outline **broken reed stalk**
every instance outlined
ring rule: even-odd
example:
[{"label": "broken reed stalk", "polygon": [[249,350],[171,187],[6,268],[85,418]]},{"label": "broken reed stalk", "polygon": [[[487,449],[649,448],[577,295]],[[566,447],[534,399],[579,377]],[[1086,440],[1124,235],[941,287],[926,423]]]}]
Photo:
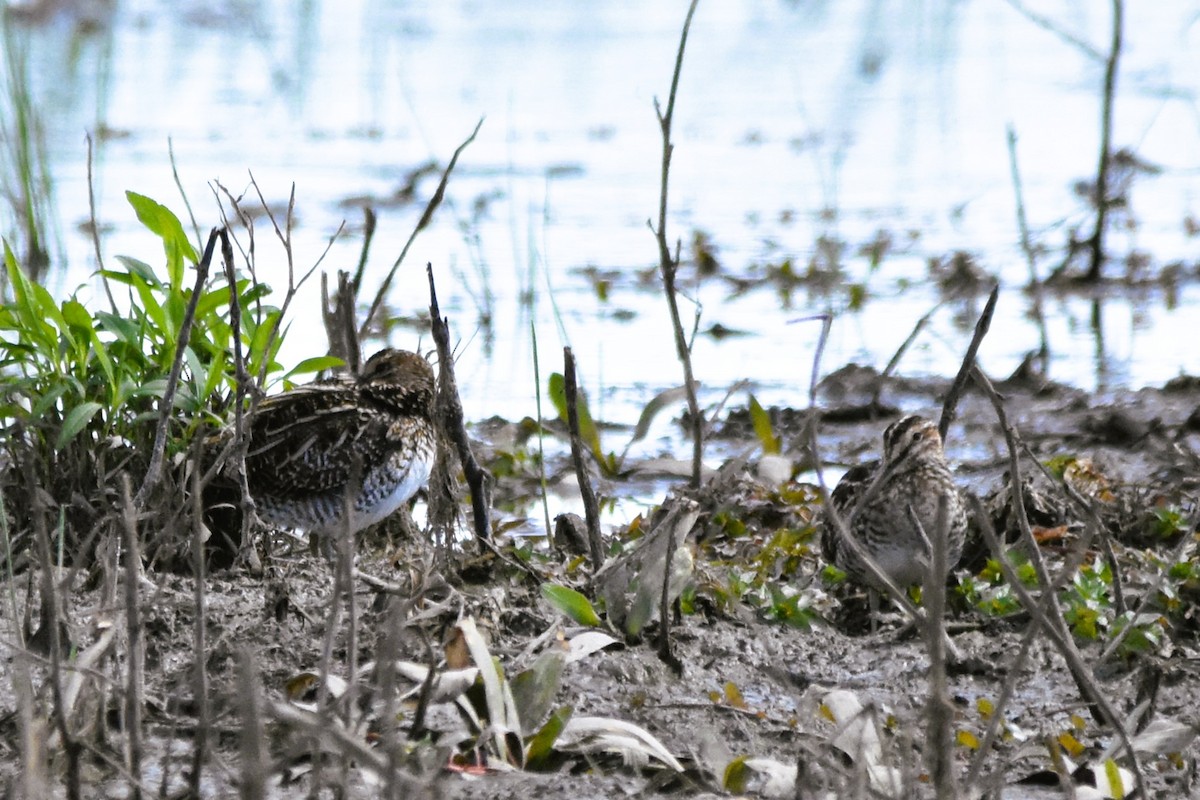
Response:
[{"label": "broken reed stalk", "polygon": [[[927,757],[932,780],[938,800],[952,800],[958,796],[954,770],[954,736],[953,729],[954,709],[950,701],[947,683],[947,654],[945,644],[948,640],[945,631],[944,618],[946,594],[945,581],[949,566],[947,548],[950,525],[948,500],[943,496],[938,503],[935,534],[931,543],[931,556],[924,593],[928,619],[925,632],[930,665],[927,707],[928,725],[925,741],[930,745]],[[921,523],[913,516],[919,530]]]},{"label": "broken reed stalk", "polygon": [[356,376],[360,370],[361,352],[355,317],[355,311],[357,294],[349,274],[343,270],[337,272],[338,282],[337,289],[331,301],[328,289],[328,274],[322,271],[321,280],[321,297],[322,317],[329,346],[329,354],[343,360],[349,373]]},{"label": "broken reed stalk", "polygon": [[430,311],[432,335],[438,352],[438,376],[436,410],[441,428],[454,445],[470,490],[475,534],[478,541],[490,540],[490,524],[489,515],[491,474],[478,463],[473,453],[465,427],[464,416],[454,373],[454,365],[447,319],[441,316],[431,264],[426,264],[430,291]]},{"label": "broken reed stalk", "polygon": [[474,140],[485,120],[481,117],[471,134],[456,148],[449,163],[443,173],[438,186],[405,244],[380,286],[364,320],[358,330],[360,339],[365,335],[384,300],[396,273],[403,262],[410,248],[417,236],[431,221],[435,211],[443,200],[449,178],[461,154]]},{"label": "broken reed stalk", "polygon": [[691,486],[697,489],[700,485],[704,429],[704,421],[698,402],[696,385],[691,362],[691,348],[684,331],[679,312],[676,285],[676,275],[679,265],[679,245],[677,241],[675,256],[671,255],[666,232],[666,225],[670,162],[672,157],[671,129],[679,79],[689,30],[699,0],[691,0],[682,30],[665,114],[656,100],[655,109],[662,136],[662,152],[658,226],[647,223],[655,235],[659,253],[659,266],[673,329],[677,355],[682,365],[693,441]]},{"label": "broken reed stalk", "polygon": [[598,505],[584,457],[578,412],[578,394],[575,361],[570,347],[564,347],[564,389],[570,437],[571,454],[584,507],[590,556],[592,561],[593,574],[600,569],[604,561],[604,555],[600,529]]},{"label": "broken reed stalk", "polygon": [[[127,673],[124,708],[127,755],[127,764],[130,774],[140,779],[142,772],[142,700],[144,693],[144,681],[143,632],[138,601],[138,589],[141,572],[140,545],[137,534],[137,514],[132,496],[128,474],[122,474],[122,515],[125,565],[124,580],[127,651],[126,664]],[[140,782],[135,781],[131,787],[131,798],[140,800],[142,793]],[[195,610],[197,617],[202,616],[202,607],[198,606]]]},{"label": "broken reed stalk", "polygon": [[660,622],[657,653],[661,661],[670,667],[677,676],[682,675],[683,663],[673,652],[671,644],[671,608],[670,587],[673,575],[672,568],[677,545],[677,530],[679,526],[671,519],[672,525],[668,532],[668,542],[664,559],[663,579],[659,610]]},{"label": "broken reed stalk", "polygon": [[1100,279],[1105,256],[1104,243],[1109,203],[1108,190],[1112,142],[1113,112],[1118,66],[1122,45],[1124,0],[1112,0],[1112,34],[1110,47],[1106,60],[1102,101],[1100,153],[1095,188],[1096,198],[1096,228],[1090,240],[1090,264],[1085,279],[1094,283]]},{"label": "broken reed stalk", "polygon": [[1081,696],[1098,722],[1109,725],[1117,734],[1130,760],[1140,796],[1147,797],[1141,764],[1123,720],[1098,684],[1074,643],[1071,633],[1067,628],[1056,596],[1059,588],[1076,570],[1095,533],[1094,526],[1089,525],[1087,534],[1079,540],[1057,580],[1051,580],[1033,535],[1025,509],[1020,467],[1019,448],[1015,431],[1009,423],[1000,397],[985,374],[977,366],[971,375],[992,403],[1009,451],[1009,470],[1012,488],[1012,504],[1020,532],[1042,589],[1041,596],[1046,604],[1037,603],[1019,578],[978,499],[971,497],[984,537],[994,556],[1000,564],[1006,580],[1036,624],[1045,632],[1064,660]]},{"label": "broken reed stalk", "polygon": [[175,352],[162,397],[159,403],[159,417],[147,472],[134,500],[135,506],[139,509],[143,508],[150,495],[161,479],[169,423],[174,417],[174,401],[180,378],[184,356],[190,341],[196,308],[203,293],[216,243],[219,237],[219,230],[215,228],[211,231],[203,256],[196,266],[196,281],[184,313],[176,340]]},{"label": "broken reed stalk", "polygon": [[999,282],[990,291],[983,311],[977,321],[973,335],[959,369],[944,400],[938,427],[940,438],[945,442],[949,427],[957,416],[957,405],[975,366],[977,353],[983,339],[988,332],[998,298]]},{"label": "broken reed stalk", "polygon": [[265,736],[260,680],[253,655],[247,647],[238,654],[237,687],[239,728],[238,733],[240,761],[238,776],[239,796],[241,800],[261,800],[266,796],[267,760],[264,746]]}]

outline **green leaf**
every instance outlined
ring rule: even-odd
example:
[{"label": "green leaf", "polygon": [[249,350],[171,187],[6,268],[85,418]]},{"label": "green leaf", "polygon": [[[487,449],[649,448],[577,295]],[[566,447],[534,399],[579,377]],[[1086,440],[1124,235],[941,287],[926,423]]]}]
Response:
[{"label": "green leaf", "polygon": [[594,627],[599,625],[601,621],[593,606],[584,595],[568,587],[544,582],[541,587],[541,594],[549,603],[578,624]]},{"label": "green leaf", "polygon": [[636,425],[630,444],[641,440],[648,434],[651,423],[659,412],[686,397],[686,387],[681,386],[663,391],[650,400],[643,410]]},{"label": "green leaf", "polygon": [[72,440],[88,425],[91,420],[103,407],[99,402],[87,401],[76,406],[67,413],[57,437],[55,445],[56,449],[61,449]]},{"label": "green leaf", "polygon": [[774,434],[769,415],[758,402],[752,393],[749,398],[749,411],[754,431],[762,445],[764,454],[779,454],[781,445],[780,438]]},{"label": "green leaf", "polygon": [[752,770],[747,766],[747,756],[738,756],[727,764],[722,777],[722,786],[726,791],[736,794],[741,794],[745,792],[750,778],[753,774]]},{"label": "green leaf", "polygon": [[172,287],[181,287],[183,278],[183,263],[185,258],[194,263],[198,261],[198,257],[187,237],[179,220],[169,209],[150,198],[127,190],[126,196],[142,224],[162,239],[167,260],[169,281]]},{"label": "green leaf", "polygon": [[333,356],[321,356],[303,360],[284,376],[285,381],[291,379],[297,375],[313,373],[328,369],[332,369],[346,365],[344,360]]},{"label": "green leaf", "polygon": [[[594,422],[589,410],[586,398],[582,391],[576,391],[576,408],[581,438],[591,451],[598,458],[602,456],[602,449],[598,429]],[[565,388],[565,377],[559,373],[552,373],[549,378],[549,390],[550,398],[561,420],[565,424],[569,422]]]},{"label": "green leaf", "polygon": [[563,706],[553,712],[547,721],[541,728],[530,740],[526,750],[526,759],[527,767],[531,769],[538,769],[553,752],[554,745],[571,717],[573,710],[570,706]]},{"label": "green leaf", "polygon": [[510,688],[517,714],[522,726],[522,735],[531,734],[548,712],[560,686],[562,674],[566,663],[566,652],[562,649],[551,649],[542,653],[529,669],[522,671],[511,680]]}]

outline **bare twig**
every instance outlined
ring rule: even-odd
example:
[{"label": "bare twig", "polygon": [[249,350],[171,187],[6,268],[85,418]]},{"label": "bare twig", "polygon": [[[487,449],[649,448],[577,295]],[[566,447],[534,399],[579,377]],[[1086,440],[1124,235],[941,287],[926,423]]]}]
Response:
[{"label": "bare twig", "polygon": [[946,497],[941,497],[938,503],[935,534],[931,542],[931,556],[924,592],[928,621],[925,632],[930,664],[927,711],[929,727],[925,736],[930,748],[927,756],[932,779],[938,800],[951,800],[958,796],[954,772],[953,708],[948,694],[946,667],[947,656],[945,644],[947,640],[944,623],[945,597],[945,579],[948,569],[947,546],[950,528],[949,507]]},{"label": "bare twig", "polygon": [[473,142],[485,119],[481,118],[468,138],[462,142],[454,152],[449,163],[444,171],[438,186],[396,260],[385,277],[359,329],[360,338],[365,335],[386,296],[392,281],[417,236],[431,221],[434,213],[443,200],[449,177],[455,167],[462,152]]},{"label": "bare twig", "polygon": [[[1002,568],[1006,579],[1031,617],[1046,633],[1062,656],[1085,702],[1089,703],[1093,714],[1100,721],[1109,725],[1117,734],[1125,748],[1135,775],[1140,796],[1148,797],[1140,761],[1122,718],[1099,686],[1075,645],[1070,632],[1066,627],[1056,596],[1060,583],[1051,579],[1037,546],[1025,511],[1021,477],[1019,453],[1015,432],[1008,422],[1001,399],[982,370],[976,367],[972,377],[993,403],[1009,452],[1013,510],[1042,590],[1042,598],[1046,603],[1045,613],[1018,577],[977,498],[971,498],[985,539]],[[1071,558],[1058,577],[1063,582],[1074,572],[1085,548],[1094,534],[1093,530],[1075,548],[1075,560]]]},{"label": "bare twig", "polygon": [[[131,489],[128,475],[122,475],[122,518],[124,538],[125,576],[124,580],[127,648],[127,678],[124,710],[128,752],[127,759],[131,773],[140,776],[142,771],[142,705],[144,693],[144,680],[143,633],[138,602],[138,578],[142,568],[136,520],[137,514],[131,496]],[[133,784],[131,795],[135,800],[141,799],[141,785]],[[197,616],[203,616],[201,606],[196,606]]]},{"label": "bare twig", "polygon": [[53,721],[66,755],[66,786],[68,800],[78,800],[81,796],[81,743],[70,729],[63,687],[63,665],[66,648],[63,641],[66,631],[62,615],[63,605],[57,589],[54,577],[55,572],[46,520],[47,509],[37,490],[31,460],[26,458],[24,465],[25,479],[33,501],[32,512],[38,557],[40,564],[38,576],[41,599],[41,628],[31,639],[39,639],[39,633],[45,632],[46,638],[42,640],[49,653],[51,694],[53,699]]},{"label": "bare twig", "polygon": [[685,19],[678,48],[667,106],[664,114],[656,99],[655,108],[661,130],[663,147],[662,154],[658,223],[657,228],[650,226],[656,238],[659,252],[660,270],[673,328],[677,354],[683,369],[693,441],[693,451],[691,484],[695,489],[700,486],[703,448],[704,419],[698,403],[696,385],[691,362],[691,352],[680,318],[675,282],[679,261],[679,246],[677,242],[675,257],[671,255],[666,232],[669,174],[672,155],[671,128],[678,86],[687,39],[698,0],[692,0]]},{"label": "bare twig", "polygon": [[584,457],[579,423],[575,361],[570,347],[564,347],[564,379],[571,452],[584,508],[593,573],[603,565],[604,556],[600,530],[598,505]]},{"label": "bare twig", "polygon": [[1099,281],[1105,256],[1104,239],[1107,223],[1107,214],[1110,203],[1108,188],[1112,141],[1113,111],[1118,65],[1122,47],[1123,19],[1123,0],[1112,0],[1112,35],[1110,49],[1106,60],[1102,104],[1100,154],[1095,188],[1096,200],[1096,227],[1090,242],[1090,266],[1085,278],[1089,281]]},{"label": "bare twig", "polygon": [[938,426],[939,435],[944,442],[950,426],[956,417],[956,410],[959,399],[969,379],[976,360],[976,356],[981,343],[989,328],[998,298],[999,284],[995,284],[989,295],[983,311],[977,321],[973,335],[959,370],[944,400],[942,411]]},{"label": "bare twig", "polygon": [[359,259],[351,284],[354,296],[357,298],[361,285],[367,262],[370,249],[377,224],[377,218],[373,209],[369,206],[363,208],[364,218],[364,236]]},{"label": "bare twig", "polygon": [[886,380],[898,366],[899,362],[922,330],[928,323],[934,313],[942,306],[939,302],[919,319],[908,336],[900,345],[881,373],[870,403],[871,408],[878,408],[879,400]]},{"label": "bare twig", "polygon": [[491,475],[478,462],[473,454],[465,427],[461,402],[458,394],[450,345],[450,336],[447,320],[440,315],[431,263],[426,268],[430,291],[430,313],[433,339],[437,348],[439,373],[436,405],[440,425],[455,447],[470,489],[475,533],[480,541],[490,539],[490,523],[489,516]]},{"label": "bare twig", "polygon": [[658,657],[678,675],[682,673],[683,664],[673,652],[671,644],[671,609],[672,601],[670,589],[673,575],[674,557],[678,544],[677,535],[679,524],[672,524],[668,532],[668,541],[665,555],[659,613]]},{"label": "bare twig", "polygon": [[[205,533],[203,523],[203,507],[200,480],[201,467],[200,458],[202,443],[198,440],[193,450],[192,489],[192,509],[193,601],[194,612],[193,631],[193,652],[197,654],[208,654],[207,639],[207,615],[205,555]],[[211,725],[211,715],[207,669],[207,659],[202,655],[195,659],[193,678],[193,695],[196,708],[196,725],[194,730],[192,760],[189,781],[191,793],[194,797],[202,796],[202,777],[208,749],[208,741]]]},{"label": "bare twig", "polygon": [[172,364],[159,406],[159,417],[149,465],[146,474],[134,500],[135,507],[141,509],[161,479],[169,423],[173,419],[174,401],[180,378],[184,356],[189,343],[197,305],[203,293],[214,249],[220,233],[214,228],[211,232],[203,255],[196,267],[196,281],[184,313],[176,339],[176,346]]},{"label": "bare twig", "polygon": [[241,760],[239,772],[239,795],[241,800],[261,800],[265,797],[268,764],[264,745],[266,740],[264,732],[262,690],[253,654],[246,648],[239,653],[237,672],[240,756]]}]

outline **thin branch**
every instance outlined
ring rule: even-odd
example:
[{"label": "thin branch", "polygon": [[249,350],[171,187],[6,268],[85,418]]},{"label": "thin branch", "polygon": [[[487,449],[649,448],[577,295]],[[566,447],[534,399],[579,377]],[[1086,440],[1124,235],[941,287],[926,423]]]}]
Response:
[{"label": "thin branch", "polygon": [[196,267],[196,281],[184,313],[176,340],[176,348],[172,364],[159,408],[159,417],[149,467],[134,500],[136,508],[143,508],[150,494],[161,480],[168,428],[174,412],[174,401],[180,378],[185,351],[189,345],[196,309],[206,283],[214,249],[219,236],[219,230],[213,228],[203,255]]},{"label": "thin branch", "polygon": [[1015,432],[1009,423],[1000,397],[985,374],[977,366],[973,372],[973,379],[991,401],[1008,447],[1013,511],[1042,590],[1042,598],[1047,604],[1046,613],[1039,615],[1043,605],[1035,602],[1029,591],[1019,579],[978,499],[971,497],[985,539],[1002,568],[1006,579],[1026,609],[1046,633],[1062,656],[1084,700],[1090,704],[1094,716],[1111,727],[1117,734],[1125,748],[1135,775],[1140,796],[1148,798],[1139,757],[1121,717],[1095,679],[1075,645],[1070,632],[1066,627],[1056,594],[1060,585],[1077,567],[1095,532],[1094,526],[1089,526],[1089,535],[1079,541],[1057,581],[1051,580],[1033,536],[1024,505],[1018,445]]},{"label": "thin branch", "polygon": [[471,134],[455,150],[449,163],[443,173],[437,188],[428,203],[422,215],[381,285],[359,329],[360,338],[365,335],[384,300],[395,276],[417,236],[431,221],[434,213],[443,200],[449,178],[461,154],[474,140],[485,119],[481,117]]},{"label": "thin branch", "polygon": [[[131,774],[142,775],[142,744],[143,740],[142,709],[144,694],[144,680],[143,629],[140,619],[137,576],[141,573],[141,557],[136,523],[137,515],[131,496],[130,482],[127,474],[122,474],[122,514],[125,573],[126,657],[127,676],[124,709],[124,727],[127,735],[128,761]],[[131,794],[134,800],[141,799],[141,785],[133,784]]]},{"label": "thin branch", "polygon": [[984,308],[976,324],[973,335],[959,370],[945,398],[938,428],[941,439],[945,441],[950,426],[956,417],[957,404],[975,365],[977,353],[981,343],[989,328],[998,298],[999,284],[996,284],[990,293]]},{"label": "thin branch", "polygon": [[564,347],[564,382],[572,458],[583,502],[593,574],[600,569],[604,562],[604,556],[600,530],[598,505],[586,464],[583,453],[584,449],[581,437],[578,410],[576,371],[574,358],[570,347]]},{"label": "thin branch", "polygon": [[675,255],[672,259],[667,239],[666,226],[670,164],[673,152],[671,128],[678,86],[688,35],[698,0],[692,0],[688,9],[678,47],[666,112],[663,113],[656,99],[655,107],[661,129],[663,148],[662,152],[658,225],[651,228],[655,235],[659,252],[660,270],[673,328],[677,353],[683,368],[693,440],[693,451],[691,485],[696,489],[700,485],[703,449],[704,420],[698,401],[690,351],[679,313],[675,280],[679,262],[679,243],[677,242]]}]

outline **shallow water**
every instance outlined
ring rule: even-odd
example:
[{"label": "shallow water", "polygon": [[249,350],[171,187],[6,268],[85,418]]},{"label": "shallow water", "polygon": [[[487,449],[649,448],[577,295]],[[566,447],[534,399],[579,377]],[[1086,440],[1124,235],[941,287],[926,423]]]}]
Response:
[{"label": "shallow water", "polygon": [[[361,242],[361,212],[346,199],[389,196],[425,160],[445,161],[482,116],[480,136],[464,153],[434,225],[419,236],[388,299],[395,314],[410,316],[428,307],[423,264],[432,263],[460,345],[459,371],[469,418],[535,414],[530,318],[538,336],[542,380],[561,367],[561,345],[572,344],[599,416],[631,424],[651,395],[681,381],[662,297],[639,287],[632,276],[657,260],[647,220],[656,214],[661,142],[652,103],[665,99],[686,4],[283,2],[166,3],[143,0],[96,11],[92,21],[64,10],[12,29],[29,39],[34,91],[45,125],[66,273],[56,278],[60,292],[86,282],[95,264],[88,235],[85,131],[98,131],[95,172],[105,257],[128,253],[153,262],[158,250],[122,197],[127,188],[152,196],[184,214],[168,160],[168,139],[202,232],[218,222],[212,182],[241,193],[252,171],[269,202],[281,207],[296,183],[298,265],[311,264],[344,219],[348,227],[323,264],[329,270],[354,266]],[[707,232],[728,275],[756,275],[789,259],[803,272],[823,236],[844,241],[846,279],[865,285],[867,302],[852,312],[845,284],[815,296],[798,287],[786,308],[769,288],[735,298],[722,280],[682,283],[700,306],[700,331],[718,324],[750,335],[695,341],[696,372],[711,404],[744,378],[764,404],[805,404],[819,325],[786,321],[821,311],[835,314],[823,370],[856,360],[882,367],[918,318],[939,299],[927,275],[927,260],[965,249],[1006,287],[981,359],[991,373],[1009,373],[1039,340],[1029,314],[1005,136],[1013,128],[1034,239],[1059,254],[1071,228],[1090,232],[1088,209],[1071,188],[1095,170],[1102,63],[999,0],[911,3],[760,0],[699,5],[683,67],[675,125],[669,232],[688,247],[695,229]],[[1200,48],[1189,3],[1129,4],[1114,140],[1164,171],[1137,179],[1131,196],[1133,220],[1110,235],[1112,253],[1146,252],[1153,271],[1174,261],[1195,265],[1197,247],[1184,222],[1194,212]],[[1151,385],[1200,368],[1192,322],[1200,289],[1187,284],[1172,295],[1156,287],[1094,301],[1080,295],[1046,299],[1052,378],[1087,388]],[[903,372],[946,374],[956,369],[981,301],[943,307],[899,367]],[[401,248],[436,184],[436,175],[419,181],[414,204],[383,206],[366,284],[373,290]],[[1100,51],[1109,37],[1108,5],[1046,1],[1032,10]],[[318,282],[313,279],[300,294],[284,358],[298,360],[325,348],[317,325]],[[259,275],[278,287],[285,282],[282,253],[264,224],[258,231]],[[894,241],[876,271],[858,250],[881,232]],[[581,271],[590,267],[613,272],[606,302]],[[402,328],[392,344],[415,346],[416,334]],[[669,450],[670,430],[651,441]]]}]

